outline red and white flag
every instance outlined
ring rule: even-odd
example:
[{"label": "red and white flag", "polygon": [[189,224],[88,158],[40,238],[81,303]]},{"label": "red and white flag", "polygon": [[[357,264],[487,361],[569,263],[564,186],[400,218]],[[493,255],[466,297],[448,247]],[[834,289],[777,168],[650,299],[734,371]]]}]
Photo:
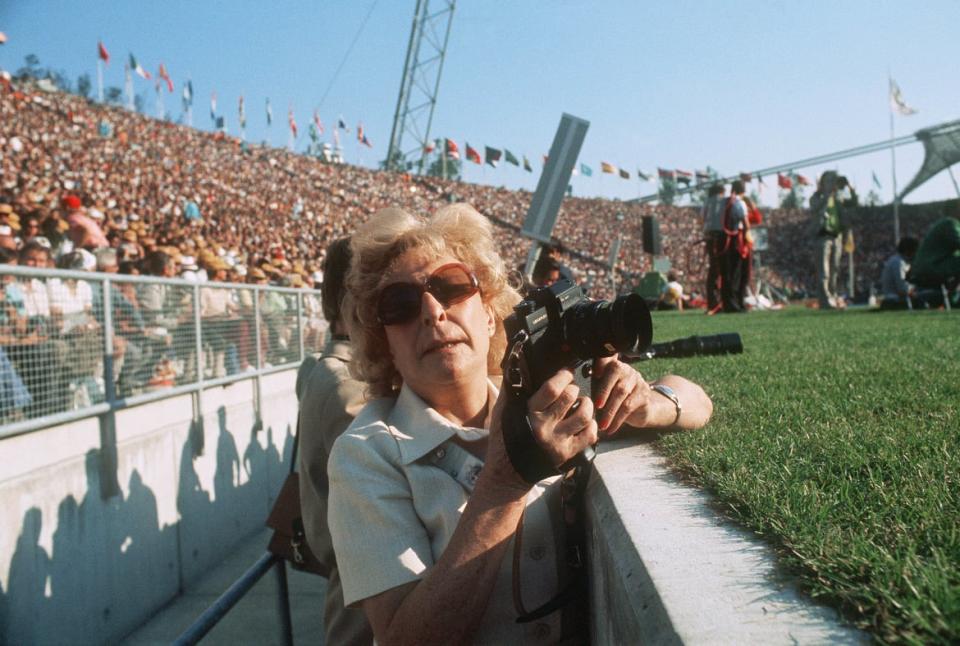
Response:
[{"label": "red and white flag", "polygon": [[158,77],[166,82],[169,92],[172,93],[174,89],[174,85],[162,61],[159,66]]},{"label": "red and white flag", "polygon": [[298,135],[298,131],[292,107],[288,110],[288,121],[291,132],[295,139]]},{"label": "red and white flag", "polygon": [[447,156],[454,159],[460,159],[460,155],[459,150],[455,142],[449,139],[445,139],[445,147]]},{"label": "red and white flag", "polygon": [[109,64],[110,55],[103,44],[102,41],[98,41],[98,57],[103,60],[105,64]]},{"label": "red and white flag", "polygon": [[482,162],[479,152],[473,148],[467,142],[466,149],[466,156],[468,160],[480,165]]},{"label": "red and white flag", "polygon": [[316,109],[313,114],[313,119],[318,135],[323,135],[324,131],[324,128],[318,112]]}]

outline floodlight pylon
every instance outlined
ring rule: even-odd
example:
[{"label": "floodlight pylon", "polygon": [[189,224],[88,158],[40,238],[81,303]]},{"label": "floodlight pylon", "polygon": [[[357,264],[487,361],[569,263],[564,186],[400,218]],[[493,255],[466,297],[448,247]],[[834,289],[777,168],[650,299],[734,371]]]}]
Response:
[{"label": "floodlight pylon", "polygon": [[383,165],[387,170],[406,171],[416,169],[418,174],[423,172],[433,115],[436,105],[441,76],[455,7],[456,0],[434,0],[433,5],[437,10],[431,11],[431,0],[417,0],[404,68],[387,155]]}]

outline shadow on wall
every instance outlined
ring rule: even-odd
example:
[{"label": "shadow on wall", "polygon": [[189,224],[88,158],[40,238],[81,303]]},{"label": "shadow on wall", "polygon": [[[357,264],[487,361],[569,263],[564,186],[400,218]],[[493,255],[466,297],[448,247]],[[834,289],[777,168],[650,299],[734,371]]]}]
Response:
[{"label": "shadow on wall", "polygon": [[[262,527],[285,471],[281,455],[274,443],[272,427],[266,428],[266,449],[260,444],[256,425],[251,432],[251,440],[241,462],[233,434],[228,429],[226,408],[219,408],[213,498],[203,488],[195,466],[203,440],[204,431],[193,429],[181,451],[177,496],[178,522],[160,527],[157,499],[136,468],[130,471],[125,492],[103,499],[101,485],[103,476],[100,450],[91,450],[85,455],[87,491],[79,505],[71,494],[60,501],[50,554],[40,543],[44,519],[36,506],[25,511],[10,567],[6,591],[0,587],[0,644],[62,643],[112,643],[133,631],[203,572],[221,561],[237,543]],[[288,424],[282,456],[288,456],[293,443],[292,430]]]}]

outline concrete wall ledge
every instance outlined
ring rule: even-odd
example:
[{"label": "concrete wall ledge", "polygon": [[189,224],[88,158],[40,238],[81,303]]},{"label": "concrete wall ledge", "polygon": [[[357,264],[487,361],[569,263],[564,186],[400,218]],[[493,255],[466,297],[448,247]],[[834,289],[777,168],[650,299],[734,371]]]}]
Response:
[{"label": "concrete wall ledge", "polygon": [[817,604],[799,591],[796,581],[777,567],[773,550],[754,536],[710,509],[708,494],[684,484],[666,468],[665,459],[648,443],[630,437],[601,443],[588,498],[588,552],[591,556],[592,644],[652,643],[657,644],[868,644],[870,636],[843,623],[835,610]]}]

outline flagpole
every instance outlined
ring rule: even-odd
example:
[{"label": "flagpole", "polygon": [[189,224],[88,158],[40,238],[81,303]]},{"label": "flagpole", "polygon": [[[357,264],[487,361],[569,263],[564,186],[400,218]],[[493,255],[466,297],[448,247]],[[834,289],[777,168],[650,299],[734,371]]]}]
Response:
[{"label": "flagpole", "polygon": [[102,61],[98,53],[97,64],[98,95],[98,102],[102,104],[104,100],[103,91],[103,76]]},{"label": "flagpole", "polygon": [[125,88],[127,92],[128,104],[128,110],[133,111],[134,109],[133,86],[132,78],[130,72],[129,64],[125,64]]},{"label": "flagpole", "polygon": [[[896,162],[894,139],[895,139],[894,112],[892,104],[889,106],[890,114],[890,141],[891,159],[892,177],[893,199],[894,237],[894,244],[898,244],[900,237],[899,208],[899,201],[897,197]],[[888,75],[888,95],[892,86],[892,76]]]},{"label": "flagpole", "polygon": [[163,114],[163,100],[160,88],[159,79],[155,86],[156,92],[156,117],[158,120],[162,120]]}]

